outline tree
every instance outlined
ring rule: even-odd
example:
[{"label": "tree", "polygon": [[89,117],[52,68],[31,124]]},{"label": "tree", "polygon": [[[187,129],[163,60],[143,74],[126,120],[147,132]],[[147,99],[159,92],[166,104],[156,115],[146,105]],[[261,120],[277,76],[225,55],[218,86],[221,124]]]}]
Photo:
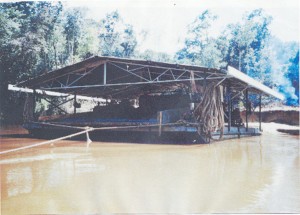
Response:
[{"label": "tree", "polygon": [[176,53],[176,57],[179,61],[179,62],[195,64],[202,66],[209,67],[217,68],[223,66],[224,66],[223,58],[224,58],[223,54],[224,48],[227,49],[225,40],[221,37],[217,38],[218,39],[209,36],[209,31],[212,24],[218,17],[214,15],[208,10],[206,10],[198,16],[188,27],[188,35],[185,41],[184,48]]},{"label": "tree", "polygon": [[64,31],[65,44],[64,51],[64,63],[68,65],[90,57],[97,54],[98,50],[98,44],[99,42],[97,36],[97,24],[94,20],[86,19],[85,14],[86,10],[83,8],[73,8],[68,10],[67,10],[62,18],[63,27]]},{"label": "tree", "polygon": [[78,55],[78,51],[79,43],[81,35],[81,27],[83,24],[83,19],[81,11],[77,9],[72,9],[66,12],[66,19],[64,27],[65,31],[66,41],[66,53],[68,64],[71,64],[78,60],[74,57]]},{"label": "tree", "polygon": [[135,56],[135,57],[151,61],[166,62],[173,63],[173,59],[171,55],[161,52],[156,52],[152,50],[148,50],[148,49],[141,53],[137,53]]},{"label": "tree", "polygon": [[35,2],[18,2],[14,3],[1,4],[0,11],[0,32],[1,36],[0,53],[1,94],[1,98],[0,102],[1,106],[1,121],[14,121],[16,122],[22,119],[22,109],[25,97],[20,94],[8,92],[8,84],[14,84],[19,81],[38,74],[39,73],[52,68],[52,63],[51,56],[49,54],[49,42],[58,16],[59,16],[61,9],[61,3]]},{"label": "tree", "polygon": [[297,97],[296,99],[294,96],[290,97],[287,98],[287,102],[288,104],[299,105],[299,49],[295,57],[291,59],[290,60],[290,64],[288,68],[288,71],[286,75],[289,80],[290,80],[292,87],[294,87],[294,93]]},{"label": "tree", "polygon": [[48,44],[49,52],[51,59],[53,60],[54,68],[57,69],[63,65],[65,65],[66,55],[66,45],[67,43],[65,35],[61,32],[64,32],[63,24],[60,22],[54,27],[53,31],[52,36],[51,36]]},{"label": "tree", "polygon": [[265,46],[269,39],[270,33],[269,28],[272,18],[265,13],[262,9],[257,9],[244,16],[242,23],[233,24],[229,25],[226,33],[229,39],[229,48],[226,59],[228,65],[232,66],[249,75],[250,76],[261,80],[263,74],[267,74],[269,72],[268,63],[268,55],[266,51]]},{"label": "tree", "polygon": [[19,113],[12,113],[15,108],[10,106],[11,103],[17,104],[16,94],[12,96],[9,92],[7,88],[9,83],[10,83],[14,80],[18,79],[18,75],[13,68],[19,67],[17,62],[12,60],[18,56],[19,48],[14,45],[12,41],[14,41],[20,33],[22,27],[18,19],[24,15],[19,11],[14,9],[16,6],[12,4],[1,4],[0,7],[0,80],[1,78],[0,87],[0,122],[4,122],[8,118],[15,120],[13,116]]},{"label": "tree", "polygon": [[106,56],[125,57],[129,57],[133,56],[135,50],[137,45],[137,41],[135,33],[132,26],[124,23],[123,19],[119,15],[118,11],[115,11],[106,15],[106,18],[100,21],[99,32],[99,38],[100,42],[99,47],[100,51],[100,55]]},{"label": "tree", "polygon": [[296,78],[296,76],[290,74],[293,67],[293,62],[299,50],[299,46],[297,42],[283,42],[277,38],[272,37],[266,45],[268,49],[268,55],[270,71],[269,73],[265,73],[264,75],[269,82],[269,86],[272,86],[278,89],[287,99],[285,103],[289,105],[297,103],[297,89],[295,92],[295,87],[292,83],[293,81],[293,77]]},{"label": "tree", "polygon": [[97,22],[93,20],[84,20],[84,24],[81,28],[82,32],[80,39],[78,48],[79,58],[82,59],[86,59],[94,55],[97,55],[98,53],[98,47],[99,41],[97,28],[98,26]]}]

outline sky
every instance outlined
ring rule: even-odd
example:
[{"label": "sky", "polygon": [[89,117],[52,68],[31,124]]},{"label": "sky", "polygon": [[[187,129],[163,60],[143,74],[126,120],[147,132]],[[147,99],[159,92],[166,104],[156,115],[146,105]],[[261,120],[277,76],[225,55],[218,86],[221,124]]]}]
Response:
[{"label": "sky", "polygon": [[218,15],[218,19],[214,24],[212,31],[213,36],[219,35],[227,24],[239,22],[242,18],[243,14],[248,11],[259,8],[263,8],[267,13],[273,17],[273,20],[270,27],[272,34],[284,41],[299,41],[299,4],[300,0],[99,0],[79,1],[69,0],[66,4],[71,7],[88,7],[88,16],[96,20],[104,18],[107,13],[118,10],[125,23],[131,24],[138,33],[144,31],[148,32],[147,36],[144,41],[139,41],[142,46],[139,47],[141,51],[148,49],[160,52],[164,52],[173,54],[183,46],[185,36],[186,36],[188,24],[192,23],[198,15],[206,9],[210,9],[214,14]]},{"label": "sky", "polygon": [[215,22],[211,31],[212,36],[216,36],[220,34],[225,27],[230,23],[236,23],[240,21],[244,13],[254,9],[263,8],[267,13],[273,17],[273,20],[270,27],[271,33],[283,41],[299,41],[299,28],[300,23],[299,18],[299,13],[300,9],[299,5],[300,0],[83,0],[66,0],[64,4],[68,7],[88,7],[87,16],[96,20],[104,18],[107,13],[118,10],[125,23],[132,24],[137,34],[145,31],[148,33],[145,39],[138,37],[141,51],[149,49],[159,52],[163,52],[173,54],[183,46],[187,31],[187,26],[195,20],[197,16],[207,9],[208,9],[219,17]]}]

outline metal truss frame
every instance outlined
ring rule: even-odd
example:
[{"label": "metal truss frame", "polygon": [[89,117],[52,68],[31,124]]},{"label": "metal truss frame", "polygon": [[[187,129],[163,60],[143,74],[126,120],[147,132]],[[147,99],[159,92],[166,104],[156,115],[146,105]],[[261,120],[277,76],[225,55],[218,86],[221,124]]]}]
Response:
[{"label": "metal truss frame", "polygon": [[[83,73],[70,73],[61,76],[57,79],[51,80],[51,84],[47,82],[40,86],[40,89],[44,90],[65,91],[73,91],[79,94],[87,89],[94,88],[101,88],[106,90],[113,94],[118,92],[111,92],[112,91],[119,91],[119,87],[124,87],[127,89],[134,86],[149,85],[157,85],[183,83],[187,83],[193,80],[196,81],[215,81],[219,82],[218,84],[222,83],[227,77],[226,73],[221,73],[202,71],[188,70],[184,68],[173,68],[151,65],[145,65],[136,63],[120,62],[107,60],[107,61],[100,65],[96,65],[96,66],[87,70]],[[92,84],[78,85],[77,83],[83,78],[91,74],[103,64],[103,79],[102,83],[96,84]],[[117,76],[111,79],[107,79],[107,73],[117,71],[123,73],[125,75]],[[139,81],[127,81],[131,78],[139,79]],[[191,78],[191,72],[194,72],[194,79]],[[108,66],[114,70],[112,71],[108,70]],[[134,67],[130,69],[129,67]],[[127,80],[123,82],[122,80]]]}]

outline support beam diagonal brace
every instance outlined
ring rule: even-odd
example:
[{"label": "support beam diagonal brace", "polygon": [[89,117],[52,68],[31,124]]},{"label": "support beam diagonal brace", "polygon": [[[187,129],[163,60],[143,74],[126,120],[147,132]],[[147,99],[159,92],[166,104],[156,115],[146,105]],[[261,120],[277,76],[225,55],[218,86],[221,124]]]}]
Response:
[{"label": "support beam diagonal brace", "polygon": [[[67,85],[68,87],[72,85],[84,77],[92,72],[100,66],[99,64],[98,66],[96,66],[82,75],[71,83]],[[68,77],[69,79],[69,76]]]},{"label": "support beam diagonal brace", "polygon": [[251,87],[248,86],[246,87],[242,90],[233,96],[231,99],[233,99],[242,93],[249,88]]},{"label": "support beam diagonal brace", "polygon": [[43,98],[43,99],[52,105],[60,110],[66,114],[68,114],[68,113],[57,105],[52,102],[49,100],[45,98]]},{"label": "support beam diagonal brace", "polygon": [[136,74],[137,73],[134,73],[129,70],[127,70],[111,62],[107,62],[110,64],[120,69],[133,75],[146,81],[148,82],[151,81],[141,76]]}]

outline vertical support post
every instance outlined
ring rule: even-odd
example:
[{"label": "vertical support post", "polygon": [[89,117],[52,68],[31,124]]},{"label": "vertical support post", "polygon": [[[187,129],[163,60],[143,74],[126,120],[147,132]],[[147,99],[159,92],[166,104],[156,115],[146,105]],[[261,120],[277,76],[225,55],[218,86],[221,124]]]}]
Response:
[{"label": "vertical support post", "polygon": [[76,100],[77,95],[75,92],[74,97],[74,105],[73,103],[74,109],[74,114],[76,114],[77,98]]},{"label": "vertical support post", "polygon": [[103,84],[106,85],[107,79],[107,63],[104,63],[104,67],[103,80]]},{"label": "vertical support post", "polygon": [[204,91],[206,90],[207,84],[207,80],[206,82],[207,78],[206,72],[204,72]]},{"label": "vertical support post", "polygon": [[158,115],[159,121],[159,132],[158,130],[159,134],[159,138],[161,136],[162,130],[162,111],[159,111],[159,117]]},{"label": "vertical support post", "polygon": [[32,108],[32,118],[35,122],[36,118],[35,114],[36,102],[36,89],[33,89],[33,96],[32,103],[33,101]]},{"label": "vertical support post", "polygon": [[262,103],[262,96],[260,93],[259,98],[259,130],[262,131],[261,123],[262,121],[261,107]]},{"label": "vertical support post", "polygon": [[230,86],[231,85],[227,86],[228,102],[228,132],[230,132],[231,128],[231,117],[232,119],[231,115],[232,109],[231,105],[232,107],[231,96],[231,90]]},{"label": "vertical support post", "polygon": [[246,133],[248,130],[248,108],[249,104],[247,103],[249,103],[248,98],[248,89],[246,89],[246,96],[245,94],[246,98]]}]

